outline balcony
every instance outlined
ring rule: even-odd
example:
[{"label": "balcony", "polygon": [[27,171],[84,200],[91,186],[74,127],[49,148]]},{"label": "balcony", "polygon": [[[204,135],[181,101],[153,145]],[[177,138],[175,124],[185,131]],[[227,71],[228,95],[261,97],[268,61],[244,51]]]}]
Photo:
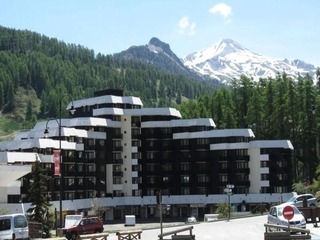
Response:
[{"label": "balcony", "polygon": [[250,174],[250,169],[248,168],[240,168],[236,170],[238,172],[236,173]]},{"label": "balcony", "polygon": [[122,141],[123,137],[123,134],[121,133],[114,133],[113,135],[113,139],[121,139]]},{"label": "balcony", "polygon": [[115,164],[123,164],[123,159],[113,159],[112,163]]},{"label": "balcony", "polygon": [[114,170],[113,175],[115,177],[123,177],[123,173],[124,172],[120,171],[115,172]]},{"label": "balcony", "polygon": [[121,152],[123,151],[123,146],[113,146],[112,151],[116,151]]}]

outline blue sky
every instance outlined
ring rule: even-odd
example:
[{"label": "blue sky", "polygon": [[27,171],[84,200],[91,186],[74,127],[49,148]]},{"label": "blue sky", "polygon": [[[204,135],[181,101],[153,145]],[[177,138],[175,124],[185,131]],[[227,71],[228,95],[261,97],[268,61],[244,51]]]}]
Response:
[{"label": "blue sky", "polygon": [[124,50],[133,45],[146,45],[153,36],[169,44],[174,53],[179,57],[210,47],[222,39],[227,38],[233,39],[253,52],[276,58],[300,59],[320,67],[320,0],[234,0],[224,1],[202,0],[0,0],[0,25],[11,28],[29,30],[70,43],[80,44],[95,51],[95,53],[112,54]]}]

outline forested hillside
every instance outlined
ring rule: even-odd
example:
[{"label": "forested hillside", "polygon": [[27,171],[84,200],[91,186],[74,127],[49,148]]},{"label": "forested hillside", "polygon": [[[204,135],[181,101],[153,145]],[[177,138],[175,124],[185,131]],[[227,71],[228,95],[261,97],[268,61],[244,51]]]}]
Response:
[{"label": "forested hillside", "polygon": [[[319,83],[315,85],[309,76],[303,77],[299,77],[297,81],[293,80],[284,73],[278,75],[276,79],[261,79],[258,83],[243,75],[239,80],[233,82],[232,88],[221,88],[208,95],[201,96],[199,99],[182,103],[179,107],[183,117],[212,117],[214,121],[219,129],[228,128],[251,128],[253,131],[257,140],[278,139],[284,140],[290,139],[294,147],[294,168],[296,180],[306,181],[307,180],[312,180],[319,163],[320,111]],[[320,74],[319,69],[316,74]]]},{"label": "forested hillside", "polygon": [[[14,118],[20,121],[27,121],[58,116],[57,111],[60,95],[68,92],[69,98],[64,98],[64,105],[72,99],[93,96],[93,91],[109,88],[117,88],[124,89],[126,95],[133,95],[141,97],[145,106],[168,106],[181,103],[183,99],[194,99],[213,90],[213,86],[208,83],[196,81],[185,76],[166,73],[154,67],[139,62],[119,60],[110,55],[95,54],[95,52],[80,45],[70,44],[29,31],[14,30],[0,26],[0,110],[4,114],[20,112],[19,117],[14,114]],[[26,98],[28,104],[18,111],[18,100],[21,96],[28,90],[27,96],[33,91],[39,102]]]}]

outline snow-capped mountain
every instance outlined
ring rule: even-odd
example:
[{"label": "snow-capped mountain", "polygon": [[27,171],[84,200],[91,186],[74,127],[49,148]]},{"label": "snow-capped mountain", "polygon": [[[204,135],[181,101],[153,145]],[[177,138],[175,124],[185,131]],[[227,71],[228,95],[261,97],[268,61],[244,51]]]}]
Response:
[{"label": "snow-capped mountain", "polygon": [[252,52],[231,39],[225,39],[207,49],[203,50],[187,55],[183,60],[185,66],[203,75],[206,75],[219,80],[225,83],[229,83],[234,78],[238,79],[242,74],[255,79],[272,77],[273,79],[278,73],[282,73],[284,72],[291,77],[296,78],[298,74],[304,75],[308,73],[310,76],[314,76],[316,69],[314,65],[306,63],[300,60],[289,61],[288,59],[279,60],[257,54]]}]

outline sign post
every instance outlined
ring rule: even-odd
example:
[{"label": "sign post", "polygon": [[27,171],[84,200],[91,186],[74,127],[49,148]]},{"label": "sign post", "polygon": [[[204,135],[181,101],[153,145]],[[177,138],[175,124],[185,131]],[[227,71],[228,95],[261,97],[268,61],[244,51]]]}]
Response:
[{"label": "sign post", "polygon": [[288,205],[289,206],[285,206],[283,209],[283,214],[284,218],[288,220],[288,231],[290,234],[290,221],[294,216],[294,208],[292,206]]}]

